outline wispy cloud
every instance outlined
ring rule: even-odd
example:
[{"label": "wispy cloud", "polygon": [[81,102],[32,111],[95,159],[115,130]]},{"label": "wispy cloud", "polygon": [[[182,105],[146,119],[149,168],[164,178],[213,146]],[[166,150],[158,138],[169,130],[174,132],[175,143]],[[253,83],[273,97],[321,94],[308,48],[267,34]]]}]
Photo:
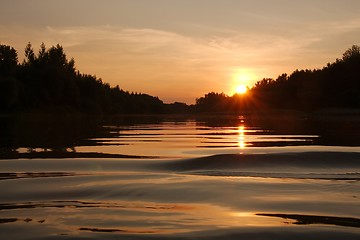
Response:
[{"label": "wispy cloud", "polygon": [[[112,25],[60,27],[49,26],[41,29],[35,29],[13,26],[11,31],[6,30],[6,26],[0,26],[0,30],[4,33],[0,40],[16,47],[21,51],[29,40],[35,45],[43,41],[48,46],[59,43],[64,46],[69,56],[76,58],[78,68],[83,72],[95,74],[114,85],[118,84],[127,90],[147,92],[164,98],[169,92],[178,99],[185,91],[189,93],[181,100],[191,101],[201,94],[214,90],[228,92],[231,87],[231,76],[237,69],[250,69],[259,79],[263,77],[275,77],[283,72],[288,72],[297,68],[323,66],[324,60],[334,53],[328,48],[326,53],[315,50],[330,43],[335,44],[331,39],[337,39],[345,34],[360,31],[360,21],[352,19],[341,22],[332,22],[302,26],[299,30],[294,29],[286,31],[266,32],[253,31],[249,30],[244,31],[233,29],[213,29],[206,34],[194,35],[149,28],[132,28]],[[165,97],[169,101],[176,100],[169,97]],[[316,58],[312,58],[311,54],[317,54]],[[324,57],[318,56],[323,53]]]}]

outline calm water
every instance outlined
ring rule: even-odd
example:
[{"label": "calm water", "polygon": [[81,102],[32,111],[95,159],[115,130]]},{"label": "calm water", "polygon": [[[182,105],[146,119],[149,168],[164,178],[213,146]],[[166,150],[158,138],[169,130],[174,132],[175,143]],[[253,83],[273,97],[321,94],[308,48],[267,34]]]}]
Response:
[{"label": "calm water", "polygon": [[156,117],[133,116],[112,118],[34,117],[0,118],[0,235],[4,239],[360,239],[360,122],[358,118],[339,116],[328,118],[308,118],[296,116],[271,116],[181,117],[166,116]]}]

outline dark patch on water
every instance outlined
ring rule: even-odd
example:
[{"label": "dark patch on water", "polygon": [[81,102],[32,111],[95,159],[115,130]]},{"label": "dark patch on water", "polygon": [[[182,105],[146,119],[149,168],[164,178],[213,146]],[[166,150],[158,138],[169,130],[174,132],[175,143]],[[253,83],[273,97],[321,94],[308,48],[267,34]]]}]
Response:
[{"label": "dark patch on water", "polygon": [[360,219],[356,218],[344,217],[322,216],[310,215],[288,214],[279,214],[261,213],[255,214],[259,216],[273,217],[277,217],[279,218],[295,220],[292,224],[301,225],[320,224],[333,225],[347,227],[351,227],[360,228]]},{"label": "dark patch on water", "polygon": [[17,222],[19,220],[16,218],[0,218],[0,224],[9,223]]},{"label": "dark patch on water", "polygon": [[81,231],[85,231],[98,232],[107,232],[105,233],[114,232],[127,232],[129,231],[118,229],[111,229],[95,228],[89,228],[83,227],[78,229]]},{"label": "dark patch on water", "polygon": [[[23,173],[0,173],[0,180],[16,179],[29,178],[38,178],[57,177],[67,177],[76,176],[81,174],[65,172],[39,172],[35,173],[31,172],[27,172]],[[85,175],[86,174],[82,174],[81,175]]]},{"label": "dark patch on water", "polygon": [[33,152],[19,153],[15,151],[10,151],[12,152],[4,152],[0,155],[0,159],[17,159],[21,158],[28,159],[40,159],[38,158],[48,159],[57,158],[55,159],[72,158],[117,158],[138,159],[154,159],[159,157],[157,156],[145,156],[137,155],[115,154],[106,153],[90,152],[70,152],[66,151],[62,152],[49,151]]},{"label": "dark patch on water", "polygon": [[112,233],[119,232],[126,233],[143,234],[150,234],[159,233],[156,231],[148,231],[132,230],[116,229],[98,228],[93,228],[83,227],[78,229],[81,231],[86,231],[108,233]]},{"label": "dark patch on water", "polygon": [[161,210],[175,210],[179,209],[182,210],[190,208],[179,205],[173,204],[156,204],[150,205],[152,204],[130,203],[126,204],[106,202],[96,202],[74,201],[51,201],[47,202],[43,202],[35,203],[37,202],[18,203],[14,203],[0,204],[0,211],[3,210],[29,209],[36,208],[110,208],[133,209],[140,209]]},{"label": "dark patch on water", "polygon": [[[13,223],[21,221],[27,223],[33,222],[34,220],[30,218],[21,219],[17,218],[0,218],[0,224]],[[40,224],[45,222],[46,220],[44,219],[42,219],[35,222],[39,223],[40,223]]]}]

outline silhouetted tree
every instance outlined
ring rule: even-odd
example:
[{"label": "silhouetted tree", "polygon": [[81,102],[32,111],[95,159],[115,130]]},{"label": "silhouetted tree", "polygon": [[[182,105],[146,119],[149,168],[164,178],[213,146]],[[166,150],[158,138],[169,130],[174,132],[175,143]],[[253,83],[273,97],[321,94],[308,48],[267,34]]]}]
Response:
[{"label": "silhouetted tree", "polygon": [[343,58],[341,58],[345,61],[346,61],[353,58],[360,58],[360,47],[356,45],[353,45],[352,47],[345,51],[344,55],[343,53]]},{"label": "silhouetted tree", "polygon": [[0,112],[29,111],[51,112],[66,111],[77,111],[91,113],[160,113],[164,111],[164,105],[162,101],[156,97],[145,94],[131,94],[122,90],[118,86],[111,88],[109,84],[105,83],[100,79],[95,76],[83,74],[76,70],[74,59],[68,60],[66,55],[62,46],[58,44],[46,50],[45,43],[41,44],[38,54],[35,54],[30,41],[25,48],[25,58],[22,64],[18,64],[16,50],[10,47],[3,45],[0,46]]},{"label": "silhouetted tree", "polygon": [[14,75],[15,71],[16,71],[18,63],[18,59],[16,50],[13,48],[9,46],[4,45],[0,45],[0,74],[1,76],[5,76]]},{"label": "silhouetted tree", "polygon": [[33,64],[35,60],[35,55],[34,51],[30,42],[29,42],[26,47],[25,50],[25,57],[23,65],[24,64]]},{"label": "silhouetted tree", "polygon": [[309,70],[295,70],[291,75],[283,74],[279,76],[276,80],[269,78],[265,78],[255,84],[246,95],[242,96],[240,103],[239,96],[216,98],[217,94],[210,93],[197,100],[196,105],[197,109],[201,111],[234,111],[250,109],[256,110],[271,109],[294,109],[306,111],[310,111],[322,108],[360,108],[360,47],[355,45],[344,52],[342,59],[338,59],[333,63],[328,63],[327,66],[321,69]]},{"label": "silhouetted tree", "polygon": [[16,76],[18,65],[18,60],[17,53],[15,49],[9,46],[4,45],[0,45],[0,112],[10,112],[12,108],[16,107],[19,100],[19,86],[17,78],[16,80]]},{"label": "silhouetted tree", "polygon": [[196,106],[198,111],[205,112],[220,112],[227,111],[228,100],[228,96],[223,93],[210,92],[203,97],[196,99]]},{"label": "silhouetted tree", "polygon": [[[113,88],[95,76],[80,73],[75,67],[74,59],[68,60],[63,47],[58,44],[46,50],[44,42],[36,55],[30,42],[25,48],[25,58],[22,64],[19,64],[16,50],[10,46],[0,45],[0,113],[5,113],[21,111],[60,112],[61,111],[75,111],[91,113],[159,113],[177,111],[173,109],[190,109],[181,104],[166,105],[157,97],[139,93],[130,93],[117,86]],[[321,108],[360,108],[360,47],[355,45],[344,52],[342,59],[338,59],[333,63],[328,63],[323,69],[307,70],[295,70],[291,75],[281,74],[277,79],[265,78],[258,82],[244,95],[236,94],[230,97],[222,93],[211,92],[197,99],[193,110],[200,112],[239,112],[251,110],[258,110],[279,108],[284,109],[296,109],[306,111],[310,111]]]}]

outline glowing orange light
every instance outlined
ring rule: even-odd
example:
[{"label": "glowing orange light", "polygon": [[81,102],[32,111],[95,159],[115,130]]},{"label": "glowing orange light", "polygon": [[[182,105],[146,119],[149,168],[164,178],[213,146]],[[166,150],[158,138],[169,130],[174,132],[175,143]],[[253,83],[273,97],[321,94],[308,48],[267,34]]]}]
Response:
[{"label": "glowing orange light", "polygon": [[234,94],[244,94],[248,91],[248,87],[247,86],[251,85],[251,83],[256,77],[252,70],[250,69],[238,68],[232,73],[232,77],[231,92]]},{"label": "glowing orange light", "polygon": [[238,129],[238,146],[241,148],[245,148],[246,144],[245,143],[245,127],[243,126],[239,126]]},{"label": "glowing orange light", "polygon": [[239,94],[243,94],[247,92],[247,87],[244,85],[238,85],[236,88],[235,92]]}]

